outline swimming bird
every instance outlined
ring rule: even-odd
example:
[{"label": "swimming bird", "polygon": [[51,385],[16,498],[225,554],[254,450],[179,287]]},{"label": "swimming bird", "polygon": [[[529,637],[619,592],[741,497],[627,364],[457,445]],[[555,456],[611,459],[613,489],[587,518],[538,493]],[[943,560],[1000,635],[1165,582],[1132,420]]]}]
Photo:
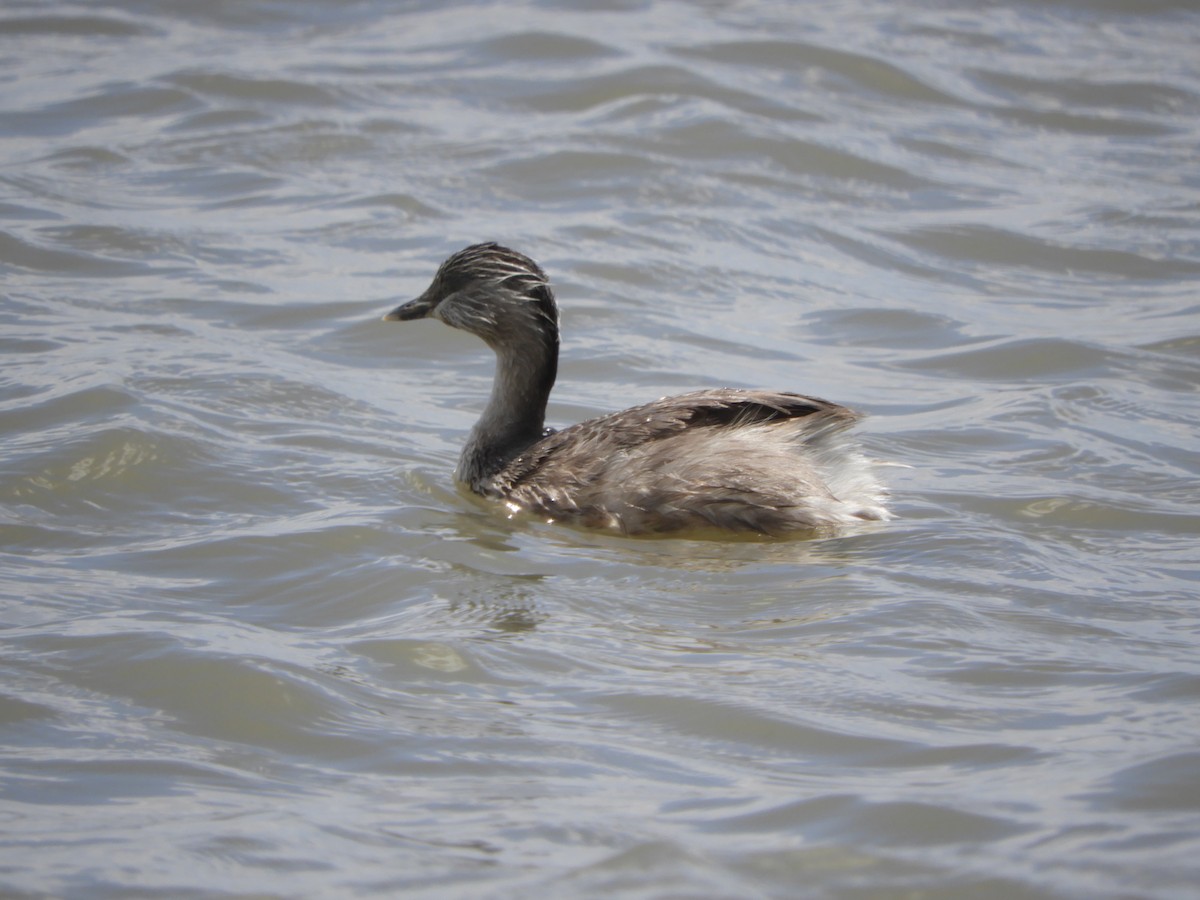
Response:
[{"label": "swimming bird", "polygon": [[844,433],[860,418],[857,413],[829,401],[789,392],[719,388],[668,397],[555,430],[545,428],[545,409],[556,378],[560,345],[559,312],[547,275],[531,258],[497,243],[481,243],[464,248],[443,261],[425,292],[382,317],[389,322],[431,317],[482,338],[498,359],[490,398],[462,451],[454,477],[475,494],[502,501],[511,513],[527,512],[546,519],[629,534],[718,530],[776,536],[795,532],[824,533],[843,526],[891,517],[884,505],[885,491],[873,473],[874,465]]}]

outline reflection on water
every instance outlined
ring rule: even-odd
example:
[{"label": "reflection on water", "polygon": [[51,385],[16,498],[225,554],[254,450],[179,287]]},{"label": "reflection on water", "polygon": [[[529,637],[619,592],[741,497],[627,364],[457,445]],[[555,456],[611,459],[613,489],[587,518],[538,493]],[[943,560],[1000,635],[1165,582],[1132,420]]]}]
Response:
[{"label": "reflection on water", "polygon": [[[1186,4],[840,4],[801,14],[793,4],[325,4],[148,4],[126,0],[98,8],[20,3],[0,11],[0,247],[2,662],[3,893],[39,895],[320,894],[794,896],[798,895],[1190,896],[1200,844],[1196,400],[1200,380],[1197,14]],[[420,289],[447,252],[479,239],[503,240],[545,262],[563,304],[564,356],[549,415],[555,425],[702,386],[796,389],[865,410],[869,452],[910,467],[888,470],[899,520],[825,541],[633,540],[502,518],[456,491],[450,472],[490,385],[492,359],[475,340],[447,329],[387,329],[377,316]]]}]

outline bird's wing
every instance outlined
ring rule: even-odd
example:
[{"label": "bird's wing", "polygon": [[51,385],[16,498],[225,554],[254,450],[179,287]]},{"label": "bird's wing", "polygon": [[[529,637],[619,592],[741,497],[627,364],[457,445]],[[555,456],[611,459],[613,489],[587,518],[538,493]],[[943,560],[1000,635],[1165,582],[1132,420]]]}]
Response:
[{"label": "bird's wing", "polygon": [[861,417],[854,411],[822,399],[786,392],[757,390],[713,389],[669,397],[589,420],[548,435],[509,462],[494,480],[495,488],[506,495],[531,478],[564,486],[588,480],[591,471],[603,467],[612,455],[695,428],[731,428],[784,420],[805,420],[806,427],[822,433],[847,429]]}]

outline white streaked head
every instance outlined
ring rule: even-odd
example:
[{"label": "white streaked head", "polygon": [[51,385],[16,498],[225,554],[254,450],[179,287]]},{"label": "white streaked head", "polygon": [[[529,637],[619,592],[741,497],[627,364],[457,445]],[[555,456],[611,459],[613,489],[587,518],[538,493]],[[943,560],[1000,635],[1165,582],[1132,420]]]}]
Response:
[{"label": "white streaked head", "polygon": [[442,263],[428,288],[418,297],[387,314],[384,320],[408,320],[432,316],[454,327],[476,334],[494,347],[505,346],[534,338],[553,345],[557,350],[559,317],[557,306],[545,272],[529,257],[498,244],[489,242],[469,246],[453,254]]}]

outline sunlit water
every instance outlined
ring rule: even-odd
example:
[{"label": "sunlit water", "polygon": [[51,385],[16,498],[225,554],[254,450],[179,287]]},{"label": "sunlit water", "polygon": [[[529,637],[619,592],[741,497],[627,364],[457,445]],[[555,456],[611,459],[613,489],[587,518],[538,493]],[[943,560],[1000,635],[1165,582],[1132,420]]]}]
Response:
[{"label": "sunlit water", "polygon": [[[1194,897],[1200,874],[1200,18],[1192,3],[622,2],[580,4],[127,2],[6,4],[0,14],[0,438],[1,442],[0,892],[8,896],[253,896]],[[888,470],[899,520],[833,540],[785,542],[637,541],[509,520],[457,493],[450,478],[458,450],[489,390],[492,360],[480,342],[433,322],[379,323],[380,314],[423,288],[446,253],[480,239],[501,239],[539,259],[553,277],[564,313],[564,357],[549,417],[559,425],[670,393],[721,385],[799,390],[863,409],[869,451],[911,467]]]}]

